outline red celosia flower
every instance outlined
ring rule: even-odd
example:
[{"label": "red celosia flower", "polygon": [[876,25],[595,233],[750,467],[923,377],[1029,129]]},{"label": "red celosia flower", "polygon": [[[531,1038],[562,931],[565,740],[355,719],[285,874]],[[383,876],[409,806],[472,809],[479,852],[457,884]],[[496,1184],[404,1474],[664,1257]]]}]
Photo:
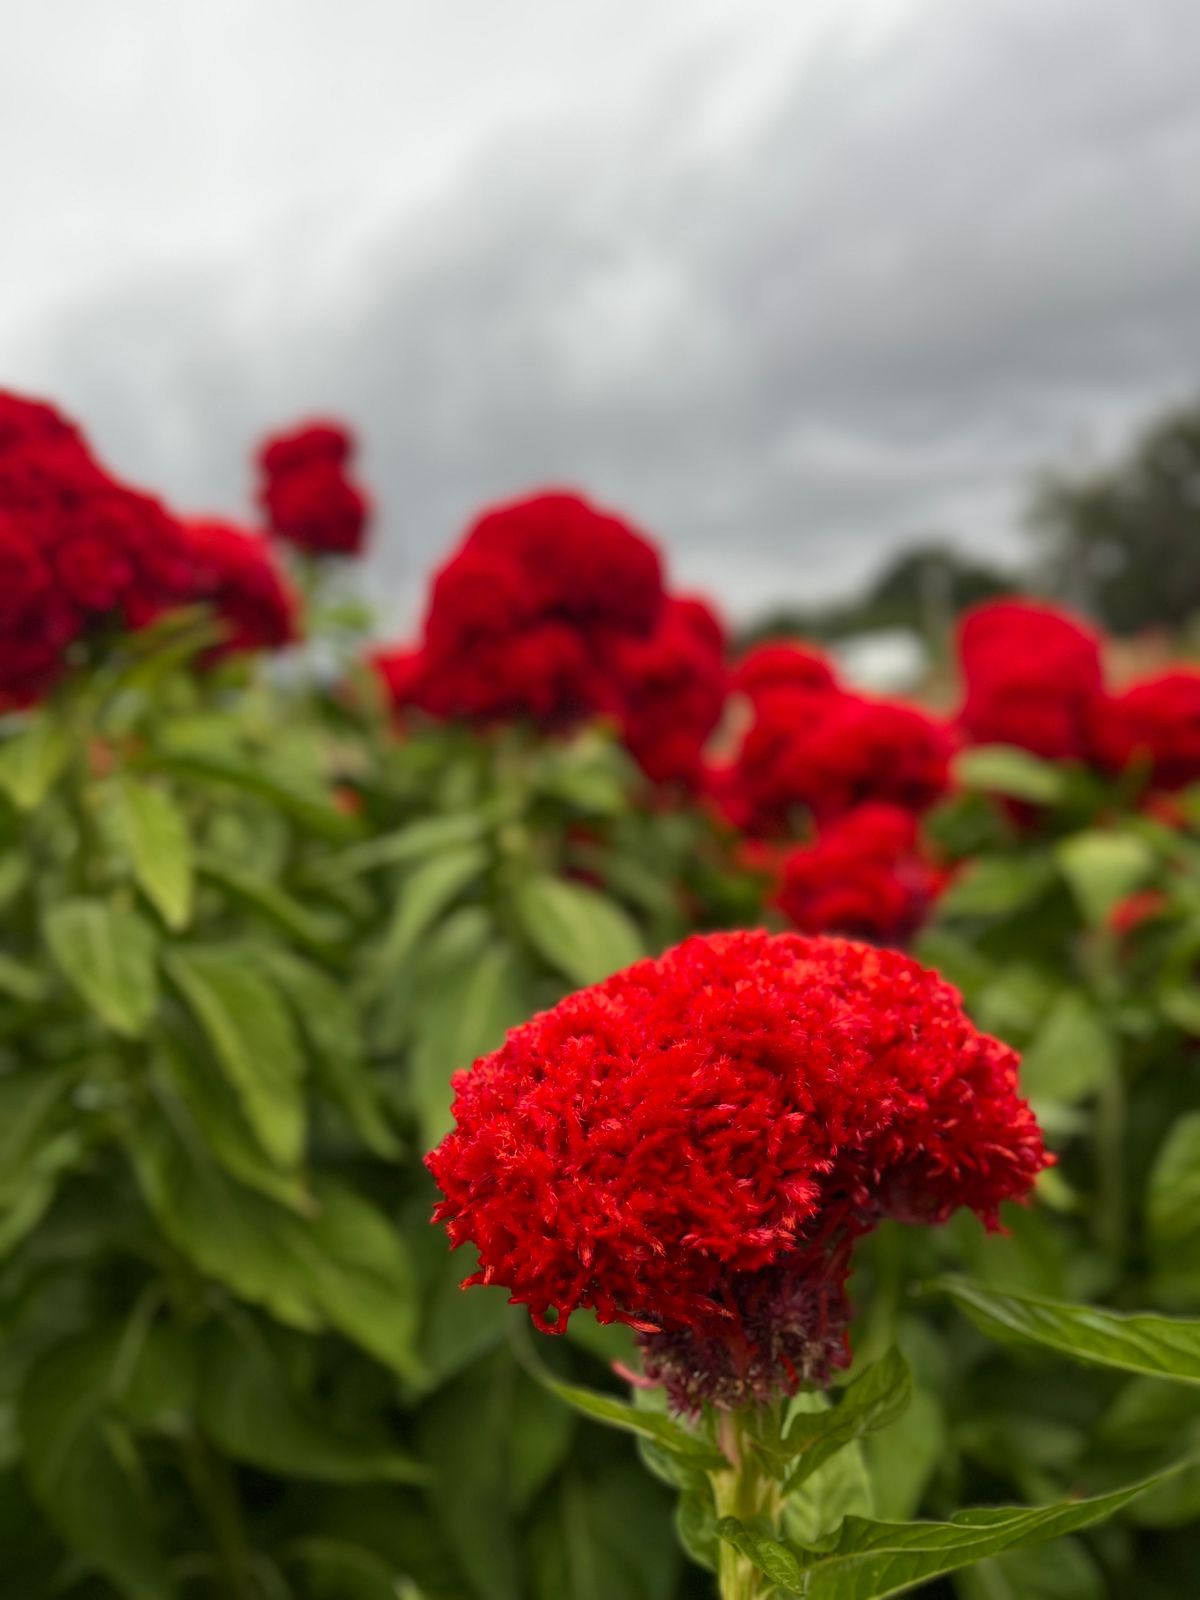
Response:
[{"label": "red celosia flower", "polygon": [[959,647],[965,691],[959,722],[972,742],[1013,744],[1048,759],[1081,760],[1089,757],[1092,717],[1103,688],[1099,638],[1075,618],[1053,608],[1025,601],[1000,601],[984,604],[967,613],[959,628]]},{"label": "red celosia flower", "polygon": [[1174,670],[1137,684],[1096,707],[1091,734],[1098,760],[1108,770],[1117,774],[1134,762],[1144,763],[1152,787],[1169,790],[1180,789],[1200,778],[1200,671]]},{"label": "red celosia flower", "polygon": [[355,444],[349,431],[336,423],[316,422],[266,440],[258,455],[262,478],[260,498],[275,536],[313,555],[357,556],[363,551],[371,508],[364,493],[348,474]]},{"label": "red celosia flower", "polygon": [[454,1079],[456,1128],[427,1160],[444,1197],[437,1210],[455,1245],[471,1242],[480,1268],[467,1282],[502,1284],[545,1331],[562,1332],[581,1306],[639,1329],[648,1376],[665,1383],[676,1407],[692,1410],[705,1399],[732,1406],[818,1380],[845,1360],[846,1279],[852,1242],[886,1217],[933,1224],[968,1206],[993,1227],[1001,1201],[1023,1196],[1047,1160],[1034,1118],[1017,1093],[1017,1058],[1008,1047],[974,1029],[950,986],[903,955],[836,940],[748,932],[694,937],[658,960],[646,961],[573,996],[510,1033],[503,1047]]},{"label": "red celosia flower", "polygon": [[615,646],[615,666],[621,707],[620,716],[625,744],[650,778],[659,783],[673,782],[696,788],[701,778],[703,748],[721,717],[727,686],[723,630],[711,610],[694,600],[667,600],[658,625],[650,638],[623,637]]},{"label": "red celosia flower", "polygon": [[196,566],[198,598],[210,603],[224,627],[224,636],[216,651],[223,653],[283,648],[297,638],[297,602],[263,538],[228,523],[210,519],[189,523],[187,530]]},{"label": "red celosia flower", "polygon": [[798,930],[808,934],[836,933],[898,945],[909,939],[925,919],[945,881],[945,873],[933,866],[922,850],[917,819],[910,811],[883,803],[867,803],[827,826],[811,844],[795,848],[783,861],[777,895],[779,907]]},{"label": "red celosia flower", "polygon": [[734,668],[731,687],[754,701],[763,692],[792,688],[806,691],[832,689],[837,686],[834,670],[827,658],[814,648],[787,641],[776,641],[759,645],[748,652]]},{"label": "red celosia flower", "polygon": [[553,726],[567,726],[593,714],[618,715],[621,703],[615,684],[616,656],[622,640],[647,636],[659,620],[664,601],[657,553],[634,529],[572,495],[539,495],[486,512],[470,529],[462,544],[434,578],[418,667],[405,683],[412,703],[436,717],[490,721],[529,718]]},{"label": "red celosia flower", "polygon": [[869,801],[882,801],[920,813],[947,791],[954,740],[949,728],[920,709],[900,702],[877,701],[829,690],[787,690],[762,691],[754,704],[754,717],[731,771],[724,775],[717,793],[734,823],[756,834],[785,833],[798,813],[806,812],[823,824]]},{"label": "red celosia flower", "polygon": [[52,686],[74,641],[99,637],[106,630],[145,626],[165,610],[194,598],[195,574],[190,548],[180,524],[152,499],[122,486],[95,461],[77,430],[46,405],[0,393],[0,570],[11,576],[0,603],[0,702],[22,704],[36,698]]}]

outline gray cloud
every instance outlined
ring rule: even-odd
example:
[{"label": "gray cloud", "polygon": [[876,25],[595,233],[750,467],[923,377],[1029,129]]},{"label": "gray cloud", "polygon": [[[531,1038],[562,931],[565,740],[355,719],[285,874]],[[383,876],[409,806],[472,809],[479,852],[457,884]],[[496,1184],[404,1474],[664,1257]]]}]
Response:
[{"label": "gray cloud", "polygon": [[[1117,441],[1148,408],[1189,391],[1200,365],[1200,100],[1200,13],[1190,0],[934,0],[867,54],[830,39],[798,64],[788,90],[750,131],[716,149],[687,135],[720,83],[711,58],[700,59],[623,126],[555,123],[501,141],[438,199],[365,237],[336,271],[314,271],[297,230],[267,233],[250,254],[126,284],[29,335],[22,366],[81,412],[123,467],[190,503],[238,504],[246,494],[246,448],[263,427],[315,408],[349,413],[367,440],[366,468],[386,515],[371,576],[389,612],[411,614],[424,574],[479,502],[538,483],[577,482],[662,536],[680,580],[708,585],[736,611],[843,588],[911,533],[944,527],[974,546],[1012,553],[1023,490],[1036,464]],[[337,214],[307,220],[318,260]]]}]

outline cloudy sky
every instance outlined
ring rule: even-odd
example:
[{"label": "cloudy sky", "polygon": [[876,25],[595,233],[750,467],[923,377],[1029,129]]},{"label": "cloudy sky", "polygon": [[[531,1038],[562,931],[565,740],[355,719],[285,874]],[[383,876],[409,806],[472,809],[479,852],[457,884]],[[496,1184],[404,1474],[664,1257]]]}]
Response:
[{"label": "cloudy sky", "polygon": [[330,0],[214,0],[188,7],[146,0],[43,0],[6,14],[0,77],[0,384],[53,396],[82,419],[115,466],[188,508],[236,511],[248,501],[248,450],[264,428],[319,410],[347,415],[359,426],[382,517],[370,579],[397,622],[415,610],[423,576],[481,501],[542,483],[573,483],[632,515],[665,541],[677,582],[714,590],[732,612],[845,591],[910,537],[941,529],[980,550],[1014,555],[1029,477],[1041,463],[1095,460],[1157,407],[1200,388],[1200,6],[1193,0]]}]

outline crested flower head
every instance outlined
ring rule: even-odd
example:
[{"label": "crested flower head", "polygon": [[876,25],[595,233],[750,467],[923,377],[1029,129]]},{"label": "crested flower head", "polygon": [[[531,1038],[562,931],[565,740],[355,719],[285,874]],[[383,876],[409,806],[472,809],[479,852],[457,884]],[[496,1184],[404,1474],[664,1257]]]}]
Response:
[{"label": "crested flower head", "polygon": [[1144,766],[1152,788],[1166,790],[1180,789],[1200,779],[1200,670],[1175,669],[1136,684],[1095,707],[1091,736],[1099,762],[1110,772],[1119,773],[1134,763]]},{"label": "crested flower head", "polygon": [[781,689],[816,690],[835,689],[837,685],[835,672],[826,657],[814,647],[783,640],[768,642],[754,647],[743,656],[734,669],[731,688],[754,701],[763,693]]},{"label": "crested flower head", "polygon": [[5,577],[0,603],[0,702],[22,704],[43,695],[61,674],[72,646],[152,622],[165,611],[196,597],[196,572],[192,549],[180,523],[158,502],[119,483],[93,456],[79,431],[49,406],[0,392],[0,571]]},{"label": "crested flower head", "polygon": [[794,927],[807,934],[837,933],[888,944],[902,944],[913,935],[925,919],[945,882],[945,874],[930,862],[921,842],[918,819],[907,809],[871,801],[829,824],[814,840],[791,851],[780,865],[777,904]]},{"label": "crested flower head", "polygon": [[807,814],[822,825],[868,802],[883,802],[919,814],[944,794],[949,784],[950,762],[955,746],[954,734],[943,722],[913,705],[826,690],[775,689],[762,691],[753,703],[754,714],[731,768],[720,775],[717,797],[735,823],[758,836],[783,835],[793,828],[796,818]]},{"label": "crested flower head", "polygon": [[958,640],[965,694],[958,720],[972,743],[1004,743],[1021,747],[1046,759],[1083,760],[1090,755],[1092,717],[1103,692],[1100,640],[1089,628],[1068,613],[1034,602],[1012,600],[985,603],[967,613],[960,626]]},{"label": "crested flower head", "polygon": [[363,553],[371,513],[368,498],[349,473],[355,447],[353,436],[343,425],[331,422],[311,422],[267,439],[259,450],[258,463],[261,475],[259,497],[274,536],[312,555],[353,557]]},{"label": "crested flower head", "polygon": [[837,940],[745,932],[697,937],[567,999],[510,1033],[503,1047],[454,1079],[456,1127],[427,1161],[444,1197],[436,1211],[455,1244],[474,1244],[480,1268],[468,1282],[503,1284],[543,1330],[560,1333],[581,1307],[638,1329],[647,1371],[685,1411],[708,1399],[729,1407],[822,1380],[846,1360],[846,1278],[853,1241],[885,1218],[936,1224],[965,1206],[994,1226],[1001,1201],[1025,1195],[1046,1160],[1035,1119],[1017,1094],[1017,1060],[1012,1050],[973,1027],[950,986],[903,955]]},{"label": "crested flower head", "polygon": [[265,540],[256,534],[220,520],[207,519],[188,523],[187,532],[196,565],[197,597],[209,602],[223,627],[223,637],[215,649],[218,654],[283,648],[297,637],[297,603]]}]

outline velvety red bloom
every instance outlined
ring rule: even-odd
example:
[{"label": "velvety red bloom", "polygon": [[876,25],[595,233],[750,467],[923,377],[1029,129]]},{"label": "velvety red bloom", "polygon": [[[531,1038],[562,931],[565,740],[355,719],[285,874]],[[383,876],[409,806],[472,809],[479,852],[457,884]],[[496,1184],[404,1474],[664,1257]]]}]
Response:
[{"label": "velvety red bloom", "polygon": [[95,461],[78,431],[50,407],[9,394],[0,394],[0,569],[10,577],[0,604],[0,702],[23,704],[46,692],[60,673],[74,641],[97,639],[107,632],[144,626],[164,611],[194,598],[196,574],[182,526],[157,501],[124,487]]},{"label": "velvety red bloom", "polygon": [[765,835],[786,833],[799,815],[807,813],[819,823],[830,821],[869,801],[883,801],[919,814],[946,792],[955,744],[953,733],[945,724],[916,707],[901,702],[872,700],[835,691],[762,690],[754,703],[754,718],[720,792],[732,821],[751,832]]},{"label": "velvety red bloom", "polygon": [[980,606],[967,613],[959,627],[959,647],[965,694],[958,720],[971,742],[1012,744],[1047,759],[1086,760],[1091,752],[1090,736],[1095,707],[1104,692],[1099,638],[1075,617],[1053,608],[1025,601],[997,601]]},{"label": "velvety red bloom", "polygon": [[647,635],[656,624],[664,598],[660,556],[651,542],[633,525],[572,493],[544,492],[484,512],[467,533],[459,557],[475,557],[485,552],[517,568],[531,601],[540,613],[592,628],[610,628],[621,634]]},{"label": "velvety red bloom", "polygon": [[339,424],[316,421],[266,440],[258,453],[261,473],[260,500],[274,535],[312,555],[358,556],[365,547],[370,511],[366,495],[348,471],[355,449],[351,433]]},{"label": "velvety red bloom", "polygon": [[789,852],[781,867],[776,903],[798,931],[809,934],[836,933],[888,944],[903,944],[921,926],[943,886],[946,875],[929,861],[922,847],[917,819],[910,811],[883,803],[867,803],[825,827],[813,842]]},{"label": "velvety red bloom", "polygon": [[721,718],[727,687],[723,632],[714,614],[696,600],[667,600],[654,633],[647,638],[628,637],[617,641],[614,662],[621,706],[620,717],[625,744],[651,779],[659,783],[672,782],[695,788],[702,778],[704,746]]},{"label": "velvety red bloom", "polygon": [[1169,790],[1182,788],[1200,779],[1200,671],[1173,670],[1137,684],[1096,707],[1091,736],[1098,760],[1108,770],[1117,774],[1135,762],[1145,764],[1152,787]]},{"label": "velvety red bloom", "polygon": [[[701,622],[694,607],[668,620],[669,633],[655,636],[665,617],[660,561],[654,548],[631,526],[574,496],[557,493],[530,497],[483,513],[433,580],[420,648],[403,673],[384,674],[399,709],[409,704],[437,717],[493,722],[527,718],[552,728],[565,728],[594,715],[622,719],[632,708],[626,682],[679,674],[679,656],[700,656],[694,637],[714,621]],[[647,719],[653,693],[646,688]],[[630,646],[647,645],[642,656]]]},{"label": "velvety red bloom", "polygon": [[279,649],[295,641],[297,634],[297,602],[263,537],[222,521],[209,519],[189,523],[187,530],[196,567],[197,597],[211,604],[225,631],[217,653]]},{"label": "velvety red bloom", "polygon": [[829,660],[815,648],[787,641],[774,641],[757,646],[744,655],[733,671],[731,688],[753,700],[765,692],[792,688],[807,691],[837,688],[836,674]]},{"label": "velvety red bloom", "polygon": [[581,1306],[639,1329],[647,1371],[685,1411],[705,1400],[733,1406],[818,1381],[847,1359],[845,1282],[853,1241],[886,1217],[933,1224],[968,1206],[994,1227],[1000,1202],[1025,1195],[1047,1160],[1035,1119],[1017,1094],[1017,1058],[1011,1049],[974,1028],[950,986],[903,955],[849,942],[759,931],[701,936],[570,997],[510,1033],[503,1047],[454,1078],[456,1128],[427,1160],[444,1197],[436,1212],[455,1245],[471,1242],[480,1268],[467,1282],[503,1284],[544,1331],[561,1333]]}]

